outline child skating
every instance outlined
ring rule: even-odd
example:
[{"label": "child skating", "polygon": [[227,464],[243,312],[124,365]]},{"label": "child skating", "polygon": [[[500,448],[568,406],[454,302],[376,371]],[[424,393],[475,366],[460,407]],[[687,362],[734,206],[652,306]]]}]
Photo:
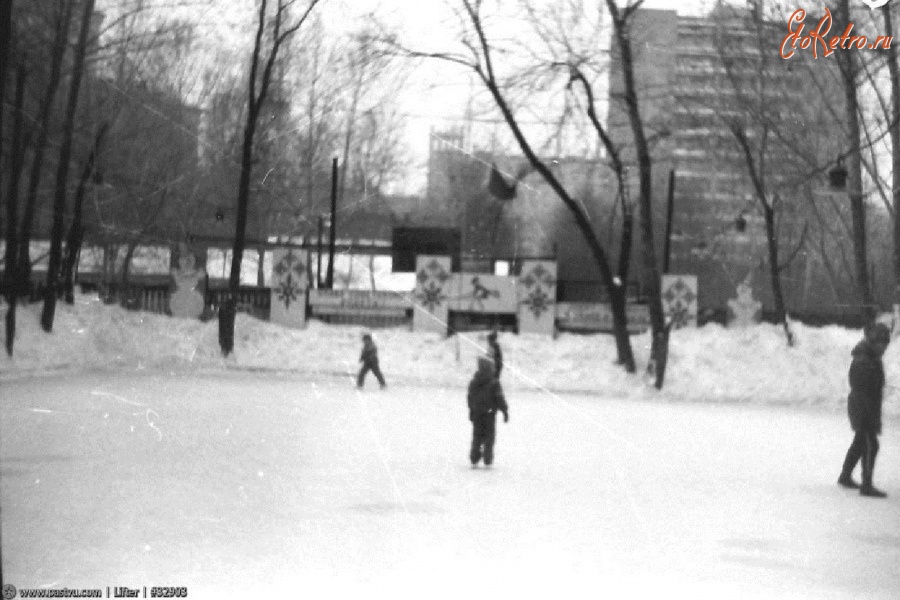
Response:
[{"label": "child skating", "polygon": [[386,383],[379,367],[379,363],[377,347],[374,342],[371,335],[367,333],[362,335],[363,346],[360,358],[362,366],[357,378],[357,388],[362,388],[366,374],[371,370],[379,382],[381,388],[386,388]]},{"label": "child skating", "polygon": [[492,360],[487,357],[478,357],[478,368],[469,385],[467,398],[469,411],[469,418],[473,426],[473,434],[470,457],[473,468],[483,459],[485,466],[490,466],[493,461],[493,449],[496,432],[496,412],[501,412],[504,417],[504,422],[509,422],[508,407],[499,381],[496,377]]}]

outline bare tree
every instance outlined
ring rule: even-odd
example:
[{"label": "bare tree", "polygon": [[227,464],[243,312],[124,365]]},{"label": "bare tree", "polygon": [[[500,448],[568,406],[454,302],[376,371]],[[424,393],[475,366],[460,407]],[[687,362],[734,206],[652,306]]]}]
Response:
[{"label": "bare tree", "polygon": [[605,0],[612,20],[614,38],[621,62],[624,81],[623,99],[627,112],[632,132],[639,174],[639,220],[642,237],[642,264],[647,295],[652,334],[651,351],[651,371],[655,378],[655,387],[662,388],[667,360],[670,326],[665,323],[662,304],[660,274],[657,262],[653,231],[652,200],[652,160],[639,105],[634,71],[631,38],[631,18],[642,2],[634,2],[621,9],[614,0]]},{"label": "bare tree", "polygon": [[64,297],[67,304],[74,304],[74,273],[84,236],[84,203],[87,185],[92,178],[96,183],[99,179],[96,167],[104,135],[109,125],[105,123],[100,126],[82,170],[75,192],[71,222],[66,239],[65,253],[62,264],[61,275]]},{"label": "bare tree", "polygon": [[[876,313],[874,299],[872,295],[867,256],[866,227],[866,213],[863,189],[861,146],[860,110],[858,92],[860,81],[857,53],[852,51],[841,51],[836,54],[842,78],[842,84],[845,100],[845,120],[848,138],[847,157],[848,179],[847,183],[852,215],[854,260],[857,282],[857,291],[861,307],[861,314],[867,320],[873,319]],[[843,31],[851,22],[849,0],[838,0],[836,20],[837,29]]]},{"label": "bare tree", "polygon": [[[254,137],[258,124],[258,118],[265,103],[272,76],[272,71],[280,48],[302,25],[320,0],[311,0],[300,18],[292,23],[286,23],[289,7],[293,4],[293,0],[276,0],[274,15],[267,15],[268,0],[260,0],[257,29],[252,55],[248,91],[248,108],[242,146],[240,180],[238,185],[236,227],[235,237],[231,256],[232,260],[229,285],[230,294],[219,311],[219,343],[225,356],[233,351],[236,298],[240,283],[240,272],[245,244],[246,226],[250,192],[250,182],[254,150]],[[262,53],[267,51],[267,57],[263,60]]]},{"label": "bare tree", "polygon": [[6,349],[9,356],[13,354],[16,321],[17,287],[21,284],[18,273],[19,263],[17,258],[18,210],[19,183],[24,161],[25,150],[23,140],[24,110],[23,112],[24,95],[27,73],[24,65],[18,64],[13,112],[14,121],[10,152],[12,158],[8,186],[6,213],[7,228],[6,232],[5,269],[4,278],[7,309],[5,333],[6,337]]},{"label": "bare tree", "polygon": [[[497,73],[493,48],[485,29],[480,0],[460,0],[463,19],[474,39],[464,38],[462,42],[470,56],[450,53],[421,52],[407,49],[401,49],[409,56],[439,59],[460,65],[472,71],[487,90],[522,152],[530,165],[544,180],[562,201],[574,218],[576,225],[587,243],[609,295],[613,314],[614,330],[620,361],[629,373],[636,370],[627,329],[626,298],[626,287],[612,270],[604,245],[581,204],[571,195],[562,182],[544,160],[540,158],[525,133],[511,105],[508,88]],[[396,48],[400,45],[394,41],[392,45]]]},{"label": "bare tree", "polygon": [[[10,42],[12,35],[12,12],[13,0],[0,0],[0,104],[5,100],[5,93],[10,54]],[[0,139],[2,139],[4,109],[0,106]],[[2,145],[0,145],[0,160],[2,160]],[[2,217],[0,217],[0,223],[2,223]]]},{"label": "bare tree", "polygon": [[[743,11],[722,8],[717,14],[720,20],[714,42],[724,76],[718,86],[721,95],[714,96],[712,108],[721,127],[728,129],[738,153],[733,163],[747,171],[752,196],[762,212],[765,229],[769,274],[776,320],[783,326],[788,346],[793,346],[793,335],[787,315],[782,279],[784,271],[805,245],[807,229],[805,225],[799,241],[785,262],[781,260],[779,221],[791,201],[784,197],[794,195],[800,184],[809,182],[801,178],[791,183],[789,173],[797,170],[797,164],[816,157],[796,156],[796,149],[810,147],[798,139],[796,133],[815,128],[808,121],[805,108],[784,92],[781,77],[783,73],[773,62],[783,60],[767,50],[774,38],[781,35],[781,31],[765,20],[760,10]],[[728,37],[735,27],[735,19],[742,29],[749,29],[754,38],[748,45],[736,49],[729,42]],[[749,44],[755,45],[755,53],[748,53]]]},{"label": "bare tree", "polygon": [[[890,100],[889,129],[891,141],[892,174],[891,199],[893,222],[894,271],[894,293],[893,300],[894,304],[900,304],[900,66],[898,60],[896,48],[892,44],[887,47],[885,58],[887,63],[890,79]],[[885,26],[885,34],[893,39],[893,16],[891,7],[889,2],[882,7],[882,13]]]},{"label": "bare tree", "polygon": [[54,100],[61,80],[63,60],[68,43],[69,28],[72,16],[74,0],[66,0],[56,6],[49,18],[52,25],[53,39],[50,51],[50,66],[43,97],[38,108],[39,113],[36,124],[37,136],[34,146],[29,183],[26,196],[19,238],[19,249],[18,253],[19,267],[16,272],[23,288],[27,290],[31,279],[31,265],[30,246],[35,215],[38,203],[38,192],[42,176],[44,156],[48,145]]},{"label": "bare tree", "polygon": [[71,156],[75,115],[78,105],[79,93],[84,66],[89,31],[94,9],[94,0],[85,0],[83,10],[78,40],[75,52],[69,95],[63,127],[63,139],[58,162],[55,188],[50,253],[41,319],[42,328],[47,332],[52,332],[56,303],[58,296],[58,286],[62,256],[62,247],[68,178]]}]

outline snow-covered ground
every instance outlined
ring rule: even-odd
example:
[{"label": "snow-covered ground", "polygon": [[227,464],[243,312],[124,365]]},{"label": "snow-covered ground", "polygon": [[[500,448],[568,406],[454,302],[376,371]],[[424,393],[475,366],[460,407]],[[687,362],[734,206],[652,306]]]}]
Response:
[{"label": "snow-covered ground", "polygon": [[[564,334],[553,341],[542,336],[501,334],[500,340],[506,359],[505,386],[517,390],[575,391],[612,397],[819,406],[843,412],[849,388],[847,378],[851,349],[861,338],[861,331],[835,327],[814,328],[795,323],[796,347],[787,348],[781,328],[764,324],[747,329],[727,329],[717,325],[673,332],[665,389],[658,393],[641,376],[629,375],[614,364],[615,352],[612,336]],[[313,376],[338,376],[357,369],[362,327],[326,325],[313,321],[304,330],[291,330],[241,314],[237,317],[235,351],[228,359],[222,357],[217,343],[218,325],[125,310],[100,303],[93,295],[80,295],[75,306],[59,305],[53,334],[43,334],[38,324],[40,304],[18,310],[18,335],[13,359],[0,352],[0,379],[63,370],[105,369],[190,371],[257,370],[285,371]],[[485,346],[484,334],[465,334],[451,338],[399,329],[375,330],[382,369],[389,381],[455,387],[465,385],[474,369],[475,357]],[[900,342],[890,345],[884,359],[888,378],[884,411],[900,416],[900,385],[897,378],[900,361]],[[633,337],[633,345],[642,373],[649,353],[649,334]]]},{"label": "snow-covered ground", "polygon": [[[851,434],[844,412],[850,351],[861,333],[839,328],[797,328],[798,347],[787,349],[778,328],[763,326],[735,331],[713,326],[674,333],[666,387],[661,393],[613,365],[614,347],[610,336],[562,335],[557,339],[501,334],[507,365],[502,378],[511,407],[510,424],[498,424],[497,464],[490,470],[469,468],[465,387],[485,340],[478,333],[450,339],[403,330],[374,331],[389,389],[379,391],[371,376],[363,392],[353,389],[362,328],[316,324],[295,332],[239,315],[234,356],[224,360],[217,349],[217,325],[124,311],[81,295],[74,307],[60,305],[53,334],[43,334],[37,325],[39,305],[20,310],[15,358],[0,357],[0,495],[4,581],[21,588],[186,586],[192,598],[287,597],[364,598],[896,598],[900,585],[900,425],[897,388],[889,388],[876,483],[891,495],[885,501],[863,498],[834,484]],[[899,343],[884,356],[889,385],[896,385]],[[646,363],[647,335],[633,339],[640,362]]]}]

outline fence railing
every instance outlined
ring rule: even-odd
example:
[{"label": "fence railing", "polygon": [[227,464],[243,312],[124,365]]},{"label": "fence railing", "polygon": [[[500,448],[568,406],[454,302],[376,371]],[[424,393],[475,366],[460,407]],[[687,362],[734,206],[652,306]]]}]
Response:
[{"label": "fence railing", "polygon": [[[237,311],[246,313],[263,320],[268,320],[270,316],[271,287],[259,287],[241,286],[235,296]],[[225,300],[231,294],[227,288],[207,288],[205,295],[204,316],[211,317],[217,315],[220,307]]]}]

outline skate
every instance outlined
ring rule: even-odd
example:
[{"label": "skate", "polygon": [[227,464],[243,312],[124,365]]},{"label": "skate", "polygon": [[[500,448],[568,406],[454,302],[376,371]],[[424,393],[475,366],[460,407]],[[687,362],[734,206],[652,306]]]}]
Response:
[{"label": "skate", "polygon": [[863,496],[877,498],[886,498],[887,494],[880,490],[870,484],[868,485],[864,485],[860,487],[860,495]]},{"label": "skate", "polygon": [[852,476],[846,476],[842,475],[837,482],[842,487],[850,489],[860,489],[860,484],[853,480]]}]

